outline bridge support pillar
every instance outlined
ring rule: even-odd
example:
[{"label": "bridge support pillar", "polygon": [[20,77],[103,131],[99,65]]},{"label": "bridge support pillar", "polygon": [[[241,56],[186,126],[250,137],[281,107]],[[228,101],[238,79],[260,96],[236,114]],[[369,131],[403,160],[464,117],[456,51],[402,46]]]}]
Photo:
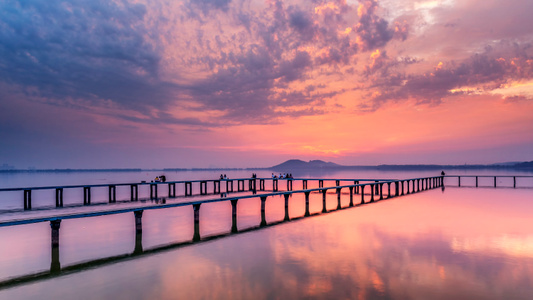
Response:
[{"label": "bridge support pillar", "polygon": [[323,213],[327,212],[326,203],[326,195],[327,191],[325,188],[323,191],[322,189],[323,198],[322,196],[323,200],[322,198],[323,202],[323,206],[322,213]]},{"label": "bridge support pillar", "polygon": [[213,183],[213,194],[219,194],[221,191],[220,182],[219,180],[215,180]]},{"label": "bridge support pillar", "polygon": [[285,206],[284,204],[285,212],[284,221],[290,221],[289,212],[289,198],[290,194],[284,194]]},{"label": "bridge support pillar", "polygon": [[349,206],[352,207],[353,207],[354,203],[353,205],[353,193],[354,187],[349,187],[350,195],[350,201]]},{"label": "bridge support pillar", "polygon": [[340,210],[342,208],[341,203],[341,190],[339,187],[337,190],[336,188],[337,200],[337,204],[338,202],[337,209],[338,210]]},{"label": "bridge support pillar", "polygon": [[193,204],[194,216],[194,230],[193,241],[198,241],[201,239],[200,232],[200,205],[202,204]]},{"label": "bridge support pillar", "polygon": [[319,188],[322,188],[324,184],[323,185],[323,180],[319,180]]},{"label": "bridge support pillar", "polygon": [[63,207],[63,188],[56,188],[56,207]]},{"label": "bridge support pillar", "polygon": [[364,198],[364,191],[365,185],[361,185],[360,188],[361,186],[361,193],[360,191],[361,195],[361,204],[364,204],[365,203]]},{"label": "bridge support pillar", "polygon": [[513,180],[513,188],[516,188],[516,178],[514,175]]},{"label": "bridge support pillar", "polygon": [[[356,186],[354,192],[355,194],[359,194],[360,190],[359,186]],[[359,183],[359,181],[354,181],[354,184],[358,185]]]},{"label": "bridge support pillar", "polygon": [[273,190],[274,192],[278,191],[278,179],[273,179]]},{"label": "bridge support pillar", "polygon": [[200,194],[203,195],[207,194],[207,181],[200,181]]},{"label": "bridge support pillar", "polygon": [[305,212],[304,216],[310,216],[309,203],[309,198],[310,192],[305,192]]},{"label": "bridge support pillar", "polygon": [[168,196],[169,198],[173,198],[176,197],[176,184],[174,183],[169,183],[168,186]]},{"label": "bridge support pillar", "polygon": [[375,184],[371,184],[371,197],[370,202],[374,202],[374,196]]},{"label": "bridge support pillar", "polygon": [[388,190],[387,199],[391,198],[391,182],[387,182],[388,188]]},{"label": "bridge support pillar", "polygon": [[226,183],[226,193],[232,192],[234,191],[233,186],[233,180],[227,180]]},{"label": "bridge support pillar", "polygon": [[306,180],[302,180],[302,189],[308,189],[308,181]]},{"label": "bridge support pillar", "polygon": [[184,183],[185,187],[185,196],[192,196],[192,182],[186,182]]},{"label": "bridge support pillar", "polygon": [[287,191],[292,191],[293,187],[293,183],[292,179],[288,179],[287,182]]},{"label": "bridge support pillar", "polygon": [[494,187],[497,187],[497,178],[498,177],[494,176]]},{"label": "bridge support pillar", "polygon": [[59,232],[61,221],[61,219],[56,220],[50,221],[51,233],[51,251],[52,249],[51,257],[51,261],[50,272],[52,273],[56,273],[60,271],[61,269],[59,257]]},{"label": "bridge support pillar", "polygon": [[259,183],[260,187],[260,191],[265,191],[265,181],[264,179],[260,179]]},{"label": "bridge support pillar", "polygon": [[90,205],[91,203],[91,188],[86,186],[83,188],[84,192],[84,205]]},{"label": "bridge support pillar", "polygon": [[267,196],[259,198],[261,199],[261,221],[260,226],[265,226],[267,225],[265,213],[266,203]]},{"label": "bridge support pillar", "polygon": [[24,210],[30,210],[32,206],[31,197],[31,190],[27,189],[29,190],[24,190]]},{"label": "bridge support pillar", "polygon": [[150,184],[150,199],[157,199],[158,197],[158,185],[156,184]]},{"label": "bridge support pillar", "polygon": [[238,180],[238,192],[244,191],[244,180]]},{"label": "bridge support pillar", "polygon": [[113,203],[116,202],[116,186],[114,185],[109,185],[109,203]]},{"label": "bridge support pillar", "polygon": [[382,200],[383,198],[383,183],[380,183],[379,186],[379,192],[380,198],[378,199]]},{"label": "bridge support pillar", "polygon": [[232,225],[231,232],[234,233],[238,232],[237,223],[237,204],[238,200],[231,200],[232,210]]},{"label": "bridge support pillar", "polygon": [[140,211],[134,211],[135,225],[135,245],[133,253],[136,254],[141,253],[143,252],[142,239],[142,220],[143,210],[138,210]]},{"label": "bridge support pillar", "polygon": [[[138,199],[138,186],[137,184],[134,184],[130,185],[130,197],[131,201],[137,201]],[[169,188],[170,190],[170,185]],[[170,194],[170,191],[169,192]]]}]

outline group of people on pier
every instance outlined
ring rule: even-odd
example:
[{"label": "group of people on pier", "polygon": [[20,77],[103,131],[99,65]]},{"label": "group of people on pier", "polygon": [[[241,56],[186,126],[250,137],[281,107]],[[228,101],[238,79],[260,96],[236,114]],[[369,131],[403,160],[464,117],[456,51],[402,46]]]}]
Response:
[{"label": "group of people on pier", "polygon": [[273,173],[272,174],[272,178],[275,179],[291,179],[293,178],[292,173],[282,173],[284,174],[280,173],[279,176],[279,177]]},{"label": "group of people on pier", "polygon": [[227,174],[220,174],[219,180],[220,179],[230,179],[225,175]]}]

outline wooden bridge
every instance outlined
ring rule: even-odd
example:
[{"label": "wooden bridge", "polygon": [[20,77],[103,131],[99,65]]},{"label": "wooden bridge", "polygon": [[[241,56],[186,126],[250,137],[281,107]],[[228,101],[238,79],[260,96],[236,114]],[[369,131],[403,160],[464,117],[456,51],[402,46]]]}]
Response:
[{"label": "wooden bridge", "polygon": [[[444,188],[444,180],[450,181],[457,177],[458,186],[461,186],[461,178],[475,179],[475,187],[479,186],[480,179],[492,178],[496,187],[496,178],[512,179],[513,187],[517,188],[517,178],[524,180],[533,176],[498,176],[453,175],[449,176],[422,177],[407,179],[349,179],[297,178],[284,179],[268,178],[251,178],[137,183],[55,186],[0,189],[0,200],[3,192],[21,192],[21,207],[16,219],[0,219],[0,227],[12,226],[44,222],[49,222],[51,229],[51,241],[52,253],[50,271],[43,274],[35,274],[0,282],[0,288],[44,276],[54,276],[64,271],[72,271],[87,265],[99,264],[146,253],[157,252],[170,246],[142,250],[142,217],[144,211],[176,207],[191,206],[194,216],[194,233],[190,242],[175,244],[170,248],[204,241],[223,236],[255,230],[286,222],[374,202],[437,188]],[[133,253],[112,258],[106,258],[61,269],[59,254],[59,233],[62,220],[112,215],[132,212],[135,219],[135,231],[136,241]],[[227,234],[204,237],[200,237],[200,206],[215,202],[226,202],[231,204],[231,214],[232,222],[231,231]],[[259,197],[261,204],[261,220],[257,227],[238,230],[237,221],[237,201]],[[285,215],[283,221],[267,224],[265,213],[267,199],[274,196],[283,196],[285,201]],[[33,190],[55,190],[55,207],[39,207],[40,214],[49,214],[44,216],[32,216],[32,194]],[[289,215],[290,197],[295,194],[303,194],[305,198],[305,212],[303,216],[291,219]],[[83,189],[83,198],[77,203],[66,206],[63,202],[63,193],[64,189]],[[104,188],[108,190],[108,201],[103,205],[104,209],[96,210],[94,206],[102,207],[102,203],[91,203],[91,189]],[[320,213],[311,214],[309,210],[310,193],[318,193],[322,195],[322,209]],[[335,193],[337,197],[337,209],[327,211],[326,206],[326,193]],[[148,185],[150,192],[150,201],[142,203],[143,199],[139,197],[139,186]],[[116,194],[117,187],[130,189],[130,199],[117,199]],[[348,207],[341,207],[341,195],[350,197]],[[167,197],[158,197],[158,191],[161,187],[168,189]],[[183,185],[183,195],[176,195],[176,185]],[[301,183],[301,189],[293,189],[294,182]],[[280,182],[285,182],[286,190],[280,190]],[[131,207],[127,204],[141,203],[145,205]],[[74,212],[68,212],[68,207],[75,208]],[[238,184],[234,191],[234,182]],[[194,184],[199,189],[192,189]],[[212,187],[210,194],[208,186]]]}]

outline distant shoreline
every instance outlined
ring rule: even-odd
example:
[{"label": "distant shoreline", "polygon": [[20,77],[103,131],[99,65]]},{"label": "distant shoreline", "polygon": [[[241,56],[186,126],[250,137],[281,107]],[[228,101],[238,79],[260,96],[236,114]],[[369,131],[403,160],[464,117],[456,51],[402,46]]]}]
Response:
[{"label": "distant shoreline", "polygon": [[271,167],[233,168],[174,168],[152,169],[132,168],[92,169],[20,169],[0,170],[0,173],[69,173],[92,172],[174,172],[201,171],[236,171],[249,170],[294,171],[327,170],[335,171],[344,170],[370,170],[393,171],[413,171],[436,170],[480,170],[484,169],[489,170],[512,170],[533,171],[533,162],[525,162],[511,165],[426,165],[422,164],[418,165],[387,165],[365,166],[345,166],[341,165],[313,166],[299,164],[297,166],[285,163]]}]

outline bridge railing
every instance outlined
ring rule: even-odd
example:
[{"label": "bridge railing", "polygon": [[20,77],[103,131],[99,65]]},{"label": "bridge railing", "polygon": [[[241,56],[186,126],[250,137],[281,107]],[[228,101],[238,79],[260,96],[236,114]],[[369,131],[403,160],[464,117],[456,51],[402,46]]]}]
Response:
[{"label": "bridge railing", "polygon": [[[531,179],[533,179],[533,176],[529,175],[445,175],[444,178],[448,179],[457,178],[457,187],[471,186],[480,187],[480,186],[503,187],[511,187],[515,188],[520,187],[533,187],[533,182]],[[507,184],[500,182],[500,185],[498,185],[498,179],[508,179],[509,183]],[[488,182],[486,179],[490,180],[490,185],[482,185],[481,180],[485,178],[484,182]],[[469,182],[472,185],[465,185],[464,178],[471,179]],[[522,179],[522,184],[518,186],[517,179]],[[529,179],[528,181],[523,180],[525,179]]]}]

